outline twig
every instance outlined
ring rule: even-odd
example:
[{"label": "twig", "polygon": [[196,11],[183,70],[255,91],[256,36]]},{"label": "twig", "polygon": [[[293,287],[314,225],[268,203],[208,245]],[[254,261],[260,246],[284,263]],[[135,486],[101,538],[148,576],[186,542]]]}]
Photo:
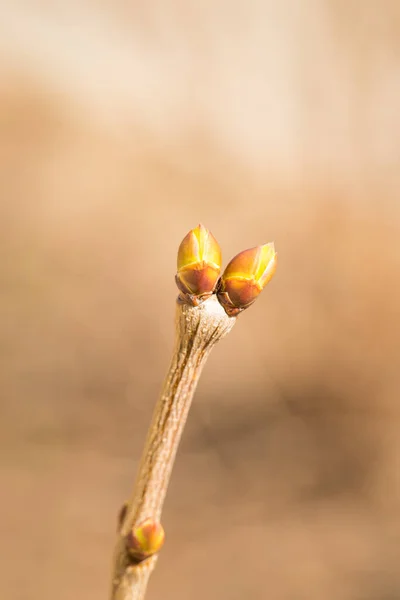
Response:
[{"label": "twig", "polygon": [[160,521],[161,513],[177,449],[191,403],[202,369],[213,346],[231,330],[237,318],[228,316],[218,302],[215,295],[196,308],[182,303],[177,303],[176,326],[176,342],[171,363],[161,396],[156,406],[153,416],[132,498],[129,503],[116,548],[112,596],[112,600],[141,600],[144,596],[149,576],[155,565],[156,554],[144,561],[133,564],[125,541],[135,524],[151,519],[156,523]]},{"label": "twig", "polygon": [[177,450],[192,400],[202,369],[213,346],[231,330],[238,314],[252,304],[272,276],[276,265],[276,256],[272,243],[242,252],[229,263],[220,279],[221,254],[219,246],[209,231],[200,225],[183,239],[178,252],[178,265],[177,284],[181,292],[177,302],[176,319],[176,340],[171,362],[161,395],[154,412],[132,496],[121,513],[117,542],[114,555],[111,600],[143,600],[150,575],[156,564],[157,554],[164,540],[164,532],[160,522],[161,513]]}]

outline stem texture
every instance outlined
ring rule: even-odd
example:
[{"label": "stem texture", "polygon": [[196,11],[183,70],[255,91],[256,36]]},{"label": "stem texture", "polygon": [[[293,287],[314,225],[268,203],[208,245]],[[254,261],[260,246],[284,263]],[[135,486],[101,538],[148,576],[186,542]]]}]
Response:
[{"label": "stem texture", "polygon": [[231,330],[236,320],[236,317],[228,317],[214,295],[197,307],[177,302],[176,323],[176,340],[171,362],[161,395],[157,403],[149,430],[136,481],[117,540],[114,559],[111,600],[143,600],[150,575],[156,563],[157,555],[135,564],[128,553],[125,538],[134,526],[149,518],[159,522],[177,450],[191,403],[202,369],[213,346]]}]

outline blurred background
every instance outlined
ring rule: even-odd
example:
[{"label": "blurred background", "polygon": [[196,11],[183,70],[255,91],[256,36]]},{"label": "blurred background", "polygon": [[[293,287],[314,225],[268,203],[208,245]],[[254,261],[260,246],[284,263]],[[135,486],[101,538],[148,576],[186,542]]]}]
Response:
[{"label": "blurred background", "polygon": [[211,229],[223,248],[225,262],[242,249],[274,240],[279,254],[279,269],[264,294],[213,352],[203,374],[180,449],[164,511],[167,540],[148,591],[148,599],[395,600],[400,597],[399,553],[400,549],[399,329],[400,209],[400,4],[395,0],[188,1],[139,0],[134,2],[0,0],[0,175],[1,477],[2,483],[0,596],[9,600],[95,600],[107,598],[118,508],[129,495],[152,411],[169,362],[173,341],[175,252],[183,236],[201,221]]}]

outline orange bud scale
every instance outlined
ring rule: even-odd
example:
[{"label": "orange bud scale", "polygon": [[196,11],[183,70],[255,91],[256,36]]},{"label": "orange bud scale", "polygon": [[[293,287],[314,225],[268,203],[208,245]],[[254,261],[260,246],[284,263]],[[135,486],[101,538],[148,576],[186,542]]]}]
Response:
[{"label": "orange bud scale", "polygon": [[178,249],[176,282],[181,294],[181,299],[193,305],[197,305],[202,301],[209,297],[213,293],[220,274],[221,262],[221,251],[218,243],[210,231],[205,228],[201,223],[199,226],[188,233],[182,241]]},{"label": "orange bud scale", "polygon": [[276,269],[277,257],[273,243],[269,243],[242,251],[231,260],[220,278],[221,260],[221,249],[210,231],[200,224],[196,228],[190,231],[181,242],[178,250],[176,284],[180,291],[179,300],[197,306],[215,293],[221,305],[229,316],[235,316],[247,308],[253,303],[272,277]]},{"label": "orange bud scale", "polygon": [[235,316],[250,306],[256,299],[260,293],[271,279],[276,269],[277,257],[273,243],[269,243],[264,245],[242,251],[231,260],[221,277],[217,287],[217,295],[219,301],[229,316]]}]

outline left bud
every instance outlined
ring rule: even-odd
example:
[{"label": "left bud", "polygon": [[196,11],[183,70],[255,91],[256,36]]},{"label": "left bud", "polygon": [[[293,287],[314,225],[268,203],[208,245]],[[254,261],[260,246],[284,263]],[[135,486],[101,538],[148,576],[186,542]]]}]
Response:
[{"label": "left bud", "polygon": [[165,535],[162,525],[158,522],[150,518],[149,518],[138,525],[133,527],[131,531],[126,538],[127,548],[130,555],[139,562],[151,556],[159,551],[164,543]]},{"label": "left bud", "polygon": [[176,283],[181,293],[180,295],[183,300],[195,306],[212,295],[219,277],[221,268],[221,250],[219,244],[209,230],[205,228],[201,223],[199,226],[189,232],[182,241],[178,249]]}]

